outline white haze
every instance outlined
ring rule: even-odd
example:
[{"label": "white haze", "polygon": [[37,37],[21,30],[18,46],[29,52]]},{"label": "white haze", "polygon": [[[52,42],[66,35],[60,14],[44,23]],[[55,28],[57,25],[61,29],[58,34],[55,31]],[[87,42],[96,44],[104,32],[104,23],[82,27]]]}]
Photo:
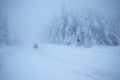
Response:
[{"label": "white haze", "polygon": [[[66,6],[66,8],[72,10],[70,9],[78,10],[82,9],[84,7],[98,8],[104,11],[105,7],[104,9],[102,8],[104,4],[100,2],[103,2],[100,0],[15,0],[11,1],[11,4],[8,9],[9,9],[8,19],[9,25],[11,32],[11,34],[10,34],[13,39],[16,39],[23,43],[27,43],[40,42],[43,40],[44,36],[42,33],[47,33],[42,31],[49,23],[53,16],[59,16],[61,12],[61,7],[64,3]],[[99,5],[103,4],[102,6]]]}]

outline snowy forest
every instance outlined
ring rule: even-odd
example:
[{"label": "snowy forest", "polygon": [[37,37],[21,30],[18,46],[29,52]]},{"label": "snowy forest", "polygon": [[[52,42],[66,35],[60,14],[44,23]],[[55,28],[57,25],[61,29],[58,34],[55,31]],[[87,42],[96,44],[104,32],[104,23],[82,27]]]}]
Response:
[{"label": "snowy forest", "polygon": [[[43,37],[46,42],[58,44],[71,45],[82,46],[89,47],[93,45],[101,45],[112,46],[116,46],[120,45],[120,32],[119,34],[120,28],[120,21],[119,16],[120,18],[119,4],[120,2],[117,0],[110,0],[106,1],[106,3],[103,1],[105,3],[106,11],[99,10],[98,8],[105,8],[101,7],[102,6],[96,8],[96,6],[92,7],[87,6],[87,7],[78,9],[80,10],[76,10],[66,9],[66,5],[64,4],[61,5],[60,12],[61,15],[57,16],[55,14],[52,20],[53,21],[48,21],[50,22],[46,30],[43,30],[48,33],[45,33],[45,35],[43,31],[44,36],[46,37]],[[0,4],[0,31],[0,45],[6,45],[10,44],[10,40],[8,39],[11,39],[9,33],[10,30],[8,29],[9,27],[8,23],[7,16],[8,15],[4,14],[4,9],[7,7],[6,2],[8,2],[7,0],[5,1],[1,0]],[[12,42],[11,44],[13,44]],[[13,41],[14,43],[14,40]]]},{"label": "snowy forest", "polygon": [[120,22],[120,0],[10,0],[12,1],[6,0],[0,0],[0,80],[120,80]]},{"label": "snowy forest", "polygon": [[2,0],[0,0],[0,46],[4,45],[8,45],[9,43],[9,30],[7,24],[7,18],[4,13],[4,1]]},{"label": "snowy forest", "polygon": [[[54,19],[51,26],[50,24],[50,30],[49,28],[48,35],[50,40],[48,40],[52,43],[62,44],[69,45],[76,45],[89,47],[93,45],[101,45],[112,46],[116,46],[120,45],[120,20],[119,18],[120,14],[114,15],[112,15],[112,17],[105,16],[107,15],[103,13],[98,10],[90,8],[87,8],[83,9],[78,13],[74,11],[68,11],[64,8],[66,7],[64,5],[61,11],[62,13],[63,14],[59,17],[55,18]],[[111,14],[110,12],[109,14]]]}]

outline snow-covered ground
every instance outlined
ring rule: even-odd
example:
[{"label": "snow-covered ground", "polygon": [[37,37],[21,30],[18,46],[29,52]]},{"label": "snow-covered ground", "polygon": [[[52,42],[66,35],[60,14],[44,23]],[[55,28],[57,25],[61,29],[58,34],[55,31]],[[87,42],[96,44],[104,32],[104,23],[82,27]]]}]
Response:
[{"label": "snow-covered ground", "polygon": [[87,48],[79,47],[79,48],[72,46],[55,45],[47,44],[39,44],[39,49],[34,49],[33,50],[32,45],[25,46],[5,47],[0,50],[0,54],[2,57],[0,58],[1,63],[0,68],[2,75],[3,80],[120,80],[120,69],[119,71],[120,65],[120,47],[104,47],[106,46]]}]

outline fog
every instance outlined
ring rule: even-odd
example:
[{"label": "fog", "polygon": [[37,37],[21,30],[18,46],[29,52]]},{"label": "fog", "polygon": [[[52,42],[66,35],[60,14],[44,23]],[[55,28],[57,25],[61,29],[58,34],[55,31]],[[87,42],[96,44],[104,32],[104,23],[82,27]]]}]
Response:
[{"label": "fog", "polygon": [[0,5],[0,80],[120,80],[120,73],[119,69],[120,65],[119,60],[120,62],[120,19],[119,8],[120,0],[0,0],[2,2],[6,5]]},{"label": "fog", "polygon": [[[102,3],[102,2],[102,0],[91,0],[93,1],[86,0],[82,1],[84,0],[14,0],[9,3],[8,14],[8,20],[11,33],[12,34],[10,34],[13,39],[17,39],[21,41],[23,43],[40,42],[43,40],[44,36],[42,33],[47,33],[42,31],[50,22],[50,21],[53,17],[54,16],[59,16],[61,13],[61,6],[64,5],[66,6],[67,10],[73,10],[73,9],[77,11],[78,10],[82,9],[86,7],[92,8],[96,8],[106,11],[104,6],[104,10],[103,7],[105,2]],[[100,5],[102,4],[102,6]]]}]

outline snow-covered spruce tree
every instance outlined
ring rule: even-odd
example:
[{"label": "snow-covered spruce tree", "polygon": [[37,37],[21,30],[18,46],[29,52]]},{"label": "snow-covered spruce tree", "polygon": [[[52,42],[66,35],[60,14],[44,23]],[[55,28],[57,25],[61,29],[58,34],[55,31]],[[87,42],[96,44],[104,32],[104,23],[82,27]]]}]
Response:
[{"label": "snow-covered spruce tree", "polygon": [[4,5],[1,4],[3,4],[3,0],[0,0],[0,5],[1,3],[0,8],[0,46],[3,45],[7,45],[9,43],[8,34],[7,21],[6,17],[5,16],[3,11],[4,9]]},{"label": "snow-covered spruce tree", "polygon": [[120,45],[120,20],[117,20],[117,18],[112,18],[112,20],[110,20],[109,25],[110,25],[109,28],[109,34],[107,36],[111,42],[111,45]]},{"label": "snow-covered spruce tree", "polygon": [[[66,37],[66,28],[69,27],[68,24],[68,19],[67,12],[65,8],[65,6],[63,6],[62,9],[62,17],[61,15],[60,19],[54,18],[55,19],[53,23],[50,28],[49,34],[50,42],[60,44],[66,44],[64,41]],[[59,35],[59,33],[60,33],[60,34]]]},{"label": "snow-covered spruce tree", "polygon": [[110,22],[110,34],[112,34],[108,36],[111,38],[115,45],[116,45],[120,44],[120,1],[118,0],[111,0],[111,4],[113,8],[113,12],[112,10],[113,14],[113,16]]},{"label": "snow-covered spruce tree", "polygon": [[7,45],[9,41],[8,38],[8,30],[6,22],[6,20],[5,20],[0,17],[1,18],[0,21],[0,46],[3,45]]},{"label": "snow-covered spruce tree", "polygon": [[86,9],[82,11],[81,12],[81,13],[77,15],[78,14],[73,11],[71,12],[67,12],[64,7],[62,10],[62,16],[54,21],[51,28],[50,29],[49,34],[50,42],[59,44],[74,45],[74,44],[78,46],[84,46],[89,47],[93,45],[120,45],[120,36],[119,29],[120,24],[116,23],[118,22],[114,20],[109,20],[100,12],[96,10],[90,9]]},{"label": "snow-covered spruce tree", "polygon": [[119,11],[120,5],[120,1],[118,0],[111,0],[110,2],[109,0],[110,8],[111,13],[108,13],[112,16],[111,17],[109,20],[109,32],[108,37],[111,42],[112,45],[120,45],[120,9]]}]

